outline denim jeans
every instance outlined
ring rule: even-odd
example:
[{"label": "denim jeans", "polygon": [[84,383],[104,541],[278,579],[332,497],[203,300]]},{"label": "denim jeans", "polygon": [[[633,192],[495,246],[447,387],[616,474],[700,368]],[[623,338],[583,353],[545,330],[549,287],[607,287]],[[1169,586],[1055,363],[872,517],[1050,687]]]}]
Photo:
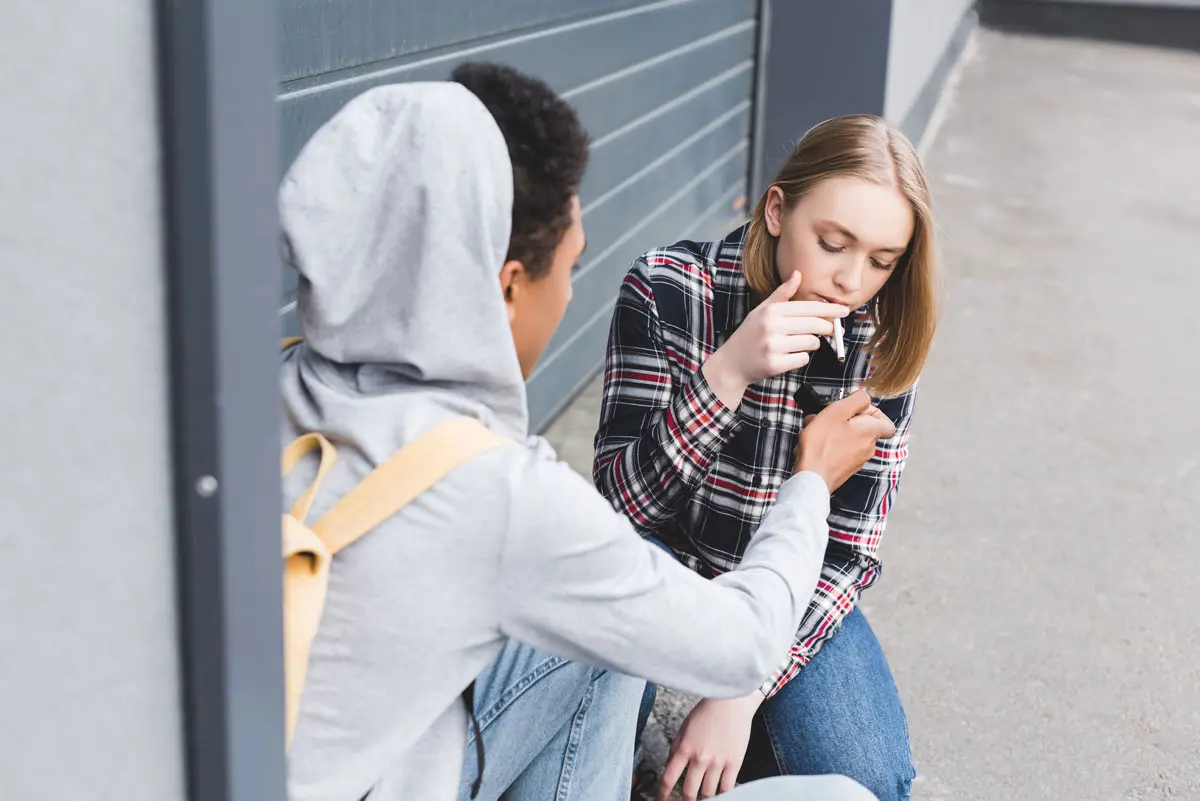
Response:
[{"label": "denim jeans", "polygon": [[851,777],[873,792],[882,801],[907,801],[915,774],[912,763],[906,717],[885,656],[864,615],[857,609],[845,618],[840,630],[793,680],[763,705],[755,719],[743,775],[747,779],[768,775],[809,775],[835,773]]},{"label": "denim jeans", "polygon": [[[482,733],[486,761],[479,801],[629,801],[634,755],[628,745],[635,734],[638,707],[646,682],[617,673],[593,668],[542,653],[511,639],[491,665],[476,678],[475,709]],[[467,741],[459,800],[466,801],[478,769],[473,732]]]},{"label": "denim jeans", "polygon": [[[884,653],[861,610],[855,609],[844,621],[840,630],[793,680],[763,704],[753,722],[750,742],[739,778],[742,782],[769,776],[814,776],[838,773],[858,781],[882,801],[907,801],[914,777],[906,717]],[[648,685],[639,715],[638,737],[654,702],[654,688]]]},{"label": "denim jeans", "polygon": [[[512,640],[476,681],[475,708],[485,744],[486,763],[479,801],[629,801],[633,752],[627,747],[634,731],[645,682],[612,672],[595,669],[545,654]],[[841,776],[774,777],[739,787],[721,797],[730,801],[876,801],[863,787]],[[459,794],[460,801],[468,799],[477,768],[473,733],[468,739]]]}]

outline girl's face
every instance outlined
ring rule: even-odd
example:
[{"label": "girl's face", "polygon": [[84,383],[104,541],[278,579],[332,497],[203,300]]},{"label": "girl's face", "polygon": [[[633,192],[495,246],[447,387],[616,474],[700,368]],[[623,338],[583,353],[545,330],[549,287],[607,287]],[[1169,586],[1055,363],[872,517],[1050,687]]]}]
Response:
[{"label": "girl's face", "polygon": [[825,300],[855,309],[869,303],[884,286],[907,247],[913,234],[914,218],[912,207],[898,188],[851,177],[834,177],[820,182],[789,210],[785,210],[783,190],[774,186],[769,189],[765,212],[768,231],[778,239],[776,262],[780,280],[785,281],[795,271],[800,271],[803,280],[793,300]]}]

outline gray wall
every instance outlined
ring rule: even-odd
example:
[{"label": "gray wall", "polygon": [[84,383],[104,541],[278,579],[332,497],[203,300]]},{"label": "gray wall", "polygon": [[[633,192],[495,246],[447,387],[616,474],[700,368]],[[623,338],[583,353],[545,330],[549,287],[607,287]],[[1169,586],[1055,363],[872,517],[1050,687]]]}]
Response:
[{"label": "gray wall", "polygon": [[170,492],[152,13],[151,0],[121,2],[6,0],[0,6],[0,102],[7,122],[0,130],[0,267],[7,284],[0,296],[0,420],[4,420],[5,446],[0,465],[0,610],[0,799],[170,801],[183,796]]},{"label": "gray wall", "polygon": [[[284,165],[290,162],[309,135],[348,99],[368,88],[385,82],[444,79],[461,60],[500,61],[540,76],[574,104],[593,139],[592,160],[581,197],[590,249],[575,277],[575,299],[529,387],[532,425],[539,429],[601,366],[610,315],[621,277],[638,253],[685,236],[708,235],[732,217],[747,189],[758,0],[505,0],[484,4],[469,0],[446,0],[441,3],[380,3],[369,0],[339,0],[333,15],[328,0],[282,0],[281,105]],[[285,270],[284,309],[288,311],[296,276]],[[294,317],[285,313],[285,331],[294,332]]]},{"label": "gray wall", "polygon": [[812,126],[831,117],[856,113],[882,114],[884,109],[891,0],[769,0],[769,22],[763,78],[765,106],[762,110],[761,158],[751,206],[768,186],[798,139]]},{"label": "gray wall", "polygon": [[885,117],[916,141],[923,135],[946,78],[958,58],[975,17],[973,0],[892,0],[891,25],[884,110]]}]

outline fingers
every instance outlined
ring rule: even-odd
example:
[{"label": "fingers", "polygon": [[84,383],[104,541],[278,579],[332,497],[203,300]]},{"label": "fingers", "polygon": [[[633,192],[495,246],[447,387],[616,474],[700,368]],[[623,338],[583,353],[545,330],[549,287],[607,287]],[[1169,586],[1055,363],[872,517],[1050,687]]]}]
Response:
[{"label": "fingers", "polygon": [[875,415],[863,413],[848,421],[865,432],[870,433],[875,440],[892,438],[896,433],[896,428],[892,421],[884,414]]},{"label": "fingers", "polygon": [[673,752],[664,768],[659,785],[658,801],[669,801],[669,796],[681,777],[688,763],[688,757],[679,752]]},{"label": "fingers", "polygon": [[864,390],[858,390],[849,396],[830,404],[825,410],[836,415],[843,420],[849,420],[867,411],[872,406],[870,395]]},{"label": "fingers", "polygon": [[682,790],[682,796],[685,801],[697,801],[702,783],[706,776],[708,766],[700,763],[693,759],[689,764],[684,778],[684,782]]},{"label": "fingers", "polygon": [[891,420],[879,407],[872,405],[864,414],[869,415],[876,418],[887,425],[891,425],[893,429],[893,434],[888,434],[889,437],[894,435],[894,425]]},{"label": "fingers", "polygon": [[818,301],[782,301],[776,303],[775,313],[790,317],[818,317],[827,319],[844,318],[848,316],[851,311],[846,306]]},{"label": "fingers", "polygon": [[860,416],[869,416],[875,419],[879,424],[878,430],[885,432],[876,438],[884,439],[895,436],[896,428],[893,422],[879,407],[872,405]]},{"label": "fingers", "polygon": [[871,417],[875,422],[875,439],[892,439],[896,434],[896,427],[892,419],[881,411],[879,417]]},{"label": "fingers", "polygon": [[700,790],[700,798],[705,799],[710,799],[717,795],[720,783],[723,775],[722,766],[717,763],[708,767],[705,773],[703,781]]},{"label": "fingers", "polygon": [[725,793],[733,790],[740,772],[741,764],[737,763],[726,766],[722,774],[718,789],[718,793]]},{"label": "fingers", "polygon": [[793,353],[783,353],[772,355],[767,362],[772,375],[779,375],[790,371],[799,369],[805,366],[809,363],[811,357],[809,351],[802,351]]},{"label": "fingers", "polygon": [[820,341],[819,337],[811,334],[797,334],[784,337],[782,344],[784,352],[791,354],[816,351],[820,346]]},{"label": "fingers", "polygon": [[772,303],[789,302],[799,288],[802,279],[800,271],[796,270],[768,297],[767,302]]},{"label": "fingers", "polygon": [[817,316],[784,316],[774,322],[773,329],[786,335],[809,334],[820,336],[832,336],[835,325],[828,319]]}]

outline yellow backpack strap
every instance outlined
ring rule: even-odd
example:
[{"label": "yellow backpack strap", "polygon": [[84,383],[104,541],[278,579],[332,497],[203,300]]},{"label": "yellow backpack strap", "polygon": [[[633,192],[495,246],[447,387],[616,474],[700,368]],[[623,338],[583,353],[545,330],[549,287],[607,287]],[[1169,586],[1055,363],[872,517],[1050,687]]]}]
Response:
[{"label": "yellow backpack strap", "polygon": [[303,341],[303,337],[287,337],[281,339],[281,350],[286,350],[295,345]]},{"label": "yellow backpack strap", "polygon": [[296,438],[282,454],[281,476],[286,477],[298,465],[301,460],[316,448],[320,448],[320,462],[315,479],[298,498],[289,514],[303,523],[309,514],[314,497],[322,481],[337,460],[336,449],[326,437],[318,433],[309,433]]},{"label": "yellow backpack strap", "polygon": [[475,419],[462,417],[451,420],[434,427],[398,451],[337,502],[311,529],[325,542],[331,553],[336,553],[382,523],[451,472],[474,457],[513,442],[492,432]]},{"label": "yellow backpack strap", "polygon": [[318,433],[307,433],[294,440],[283,452],[281,462],[281,476],[287,476],[308,455],[316,449],[320,449],[320,461],[315,478],[294,503],[290,513],[282,516],[282,555],[284,563],[284,598],[285,719],[286,743],[290,746],[298,713],[301,694],[307,671],[309,652],[318,629],[326,595],[326,585],[331,557],[325,544],[304,524],[319,486],[337,459],[336,450],[327,438]]}]

